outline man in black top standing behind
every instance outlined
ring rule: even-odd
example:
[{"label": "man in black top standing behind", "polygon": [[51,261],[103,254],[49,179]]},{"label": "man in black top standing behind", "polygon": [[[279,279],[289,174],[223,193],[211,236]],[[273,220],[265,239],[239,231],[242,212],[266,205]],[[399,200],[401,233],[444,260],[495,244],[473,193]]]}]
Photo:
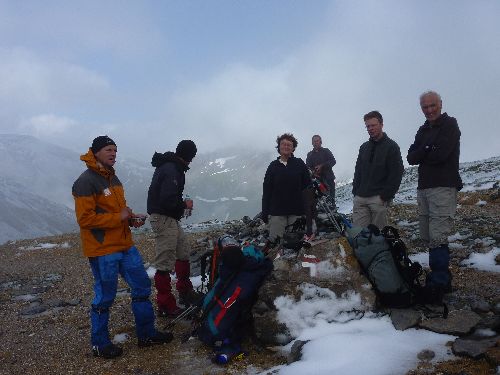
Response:
[{"label": "man in black top standing behind", "polygon": [[332,208],[336,209],[335,198],[335,176],[331,168],[337,163],[331,151],[327,148],[322,147],[322,139],[320,135],[314,135],[312,139],[313,150],[309,151],[306,158],[306,166],[312,171],[314,175],[320,178],[324,182],[325,182],[329,189],[329,193],[331,200]]}]

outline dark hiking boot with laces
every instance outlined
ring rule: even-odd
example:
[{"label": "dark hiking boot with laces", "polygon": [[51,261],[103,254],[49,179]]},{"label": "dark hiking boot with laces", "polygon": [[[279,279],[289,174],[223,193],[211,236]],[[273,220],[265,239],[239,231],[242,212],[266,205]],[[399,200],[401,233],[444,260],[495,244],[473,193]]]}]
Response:
[{"label": "dark hiking boot with laces", "polygon": [[138,339],[138,346],[141,347],[147,347],[157,345],[161,345],[166,344],[172,341],[174,335],[170,332],[159,332],[158,330],[154,336],[144,339]]},{"label": "dark hiking boot with laces", "polygon": [[99,348],[98,346],[93,346],[92,351],[94,356],[97,357],[101,357],[106,359],[110,359],[115,358],[120,356],[123,352],[122,348],[116,345],[112,344]]}]

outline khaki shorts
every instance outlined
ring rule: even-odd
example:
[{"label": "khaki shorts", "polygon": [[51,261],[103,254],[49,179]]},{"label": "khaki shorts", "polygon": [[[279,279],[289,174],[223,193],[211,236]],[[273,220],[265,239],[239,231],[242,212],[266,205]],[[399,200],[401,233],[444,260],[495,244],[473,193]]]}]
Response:
[{"label": "khaki shorts", "polygon": [[282,240],[285,232],[286,226],[293,224],[300,216],[295,215],[291,215],[277,216],[269,215],[269,239],[274,242],[278,237]]},{"label": "khaki shorts", "polygon": [[151,214],[149,219],[153,232],[153,236],[155,240],[155,257],[153,265],[157,270],[164,271],[172,271],[174,268],[176,260],[189,260],[189,248],[186,241],[185,235],[178,221],[168,216],[157,214]]}]

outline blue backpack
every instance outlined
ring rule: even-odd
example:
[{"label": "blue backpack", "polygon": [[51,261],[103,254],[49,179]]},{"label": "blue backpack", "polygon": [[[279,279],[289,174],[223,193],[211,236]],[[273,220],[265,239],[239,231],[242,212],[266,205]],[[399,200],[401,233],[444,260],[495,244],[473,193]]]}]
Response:
[{"label": "blue backpack", "polygon": [[265,278],[273,269],[272,261],[264,257],[263,253],[252,245],[242,247],[230,247],[224,250],[221,254],[217,273],[218,277],[212,288],[205,297],[202,305],[199,325],[196,331],[198,338],[206,344],[217,348],[224,342],[230,342],[236,345],[240,343],[251,323],[251,309],[256,299],[258,290]]}]

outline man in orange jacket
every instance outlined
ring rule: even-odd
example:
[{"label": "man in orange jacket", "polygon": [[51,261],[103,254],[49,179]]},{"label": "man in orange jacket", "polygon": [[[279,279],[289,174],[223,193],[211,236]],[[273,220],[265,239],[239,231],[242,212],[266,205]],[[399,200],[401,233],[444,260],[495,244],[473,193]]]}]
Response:
[{"label": "man in orange jacket", "polygon": [[151,283],[144,268],[141,256],[134,244],[129,226],[139,227],[144,224],[145,216],[133,214],[132,210],[127,206],[123,187],[113,168],[116,161],[117,148],[115,142],[106,135],[95,138],[89,151],[79,158],[86,163],[87,170],[80,175],[73,185],[72,191],[75,202],[75,211],[80,230],[84,256],[88,257],[94,280],[94,296],[91,309],[91,343],[94,356],[109,358],[119,357],[122,353],[122,349],[110,341],[108,328],[109,310],[117,293],[118,273],[122,276],[131,288],[132,310],[135,317],[138,346],[142,347],[167,343],[173,339],[172,334],[156,331],[154,323],[155,319],[152,305],[149,298],[151,293]]}]

